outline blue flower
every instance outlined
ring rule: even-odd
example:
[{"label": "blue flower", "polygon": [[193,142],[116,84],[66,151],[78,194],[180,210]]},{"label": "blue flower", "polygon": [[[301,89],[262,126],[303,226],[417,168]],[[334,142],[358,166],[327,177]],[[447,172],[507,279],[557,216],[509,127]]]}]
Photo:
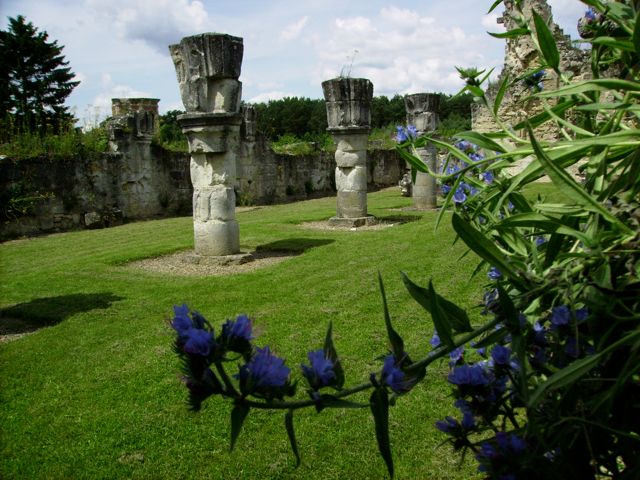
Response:
[{"label": "blue flower", "polygon": [[430,341],[430,345],[434,348],[435,348],[441,345],[441,340],[439,336],[437,331],[435,331]]},{"label": "blue flower", "polygon": [[510,362],[511,350],[508,348],[501,345],[495,345],[491,352],[491,356],[493,361],[495,365],[504,366],[508,366]]},{"label": "blue flower", "polygon": [[461,188],[457,188],[453,196],[454,203],[459,204],[461,204],[465,202],[467,198],[466,194],[464,192]]},{"label": "blue flower", "polygon": [[484,155],[478,153],[472,152],[474,153],[469,153],[468,156],[472,161],[477,162],[482,160],[485,158]]},{"label": "blue flower", "polygon": [[492,184],[494,180],[494,176],[492,172],[491,171],[487,171],[483,173],[482,172],[482,177],[483,181],[487,184]]},{"label": "blue flower", "polygon": [[228,320],[222,325],[222,335],[229,339],[235,338],[249,341],[253,339],[252,332],[252,324],[250,319],[245,315],[241,315],[236,318],[236,321]]},{"label": "blue flower", "polygon": [[412,125],[408,125],[406,128],[402,126],[396,126],[396,132],[395,139],[398,143],[402,143],[410,139],[415,139],[418,134],[416,127]]},{"label": "blue flower", "polygon": [[398,143],[402,143],[409,139],[406,132],[403,126],[396,126],[396,132],[395,139]]},{"label": "blue flower", "polygon": [[435,425],[437,429],[444,433],[450,434],[455,432],[460,426],[459,422],[451,416],[447,416],[444,421],[436,421]]},{"label": "blue flower", "polygon": [[595,21],[597,18],[596,11],[592,8],[590,8],[585,12],[584,17],[589,21]]},{"label": "blue flower", "polygon": [[448,381],[453,384],[461,386],[463,385],[474,386],[484,386],[490,384],[490,379],[482,365],[476,364],[471,365],[464,365],[456,367],[454,369],[448,376]]},{"label": "blue flower", "polygon": [[308,381],[311,387],[316,390],[322,387],[330,385],[336,379],[336,375],[334,371],[334,363],[329,359],[325,357],[324,349],[308,352],[307,356],[311,366],[301,365],[303,374]]},{"label": "blue flower", "polygon": [[268,392],[268,389],[283,387],[287,385],[290,373],[290,369],[284,365],[284,360],[272,354],[268,346],[262,349],[257,347],[255,353],[250,361],[240,367],[238,377],[248,393],[255,391],[261,393]]},{"label": "blue flower", "polygon": [[497,280],[501,278],[502,274],[500,270],[494,266],[492,266],[489,270],[488,274],[489,279],[493,280]]},{"label": "blue flower", "polygon": [[568,306],[564,305],[560,305],[562,306],[554,307],[552,310],[550,319],[553,326],[558,327],[568,325],[570,321],[571,317],[571,312]]},{"label": "blue flower", "polygon": [[397,366],[394,354],[390,354],[385,357],[381,376],[383,384],[388,386],[396,393],[403,393],[409,390],[407,382],[405,380],[405,373]]},{"label": "blue flower", "polygon": [[541,236],[536,236],[535,239],[535,243],[538,247],[546,243],[546,241],[545,237]]},{"label": "blue flower", "polygon": [[214,341],[212,333],[202,329],[192,328],[186,332],[183,349],[186,353],[203,356],[209,356],[213,349],[214,345]]},{"label": "blue flower", "polygon": [[443,184],[441,187],[443,194],[446,195],[450,192],[452,187],[449,185]]},{"label": "blue flower", "polygon": [[188,331],[193,327],[193,323],[190,317],[189,318],[190,311],[186,304],[184,304],[181,306],[174,305],[174,310],[175,316],[171,323],[171,325],[176,331],[180,337],[184,337]]},{"label": "blue flower", "polygon": [[461,346],[451,351],[449,354],[450,359],[449,366],[452,367],[459,363],[459,362],[464,360],[464,350],[465,352],[464,346]]}]

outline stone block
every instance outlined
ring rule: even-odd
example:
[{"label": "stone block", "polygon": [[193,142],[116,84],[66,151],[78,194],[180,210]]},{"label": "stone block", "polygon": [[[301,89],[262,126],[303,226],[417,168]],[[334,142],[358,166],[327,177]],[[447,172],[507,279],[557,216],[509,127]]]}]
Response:
[{"label": "stone block", "polygon": [[211,221],[230,221],[235,219],[235,194],[233,188],[220,185],[214,187],[195,189],[193,196],[193,215],[194,221],[206,222]]},{"label": "stone block", "polygon": [[366,150],[368,145],[368,134],[348,134],[334,133],[333,136],[335,142],[337,146],[337,150],[348,152],[356,152]]},{"label": "stone block", "polygon": [[340,218],[350,218],[367,217],[367,191],[337,191],[337,203],[336,216]]},{"label": "stone block", "polygon": [[179,44],[171,45],[169,49],[175,67],[182,100],[186,110],[190,112],[213,112],[218,90],[222,86],[223,90],[228,88],[229,82],[218,83],[217,80],[226,79],[236,80],[240,77],[243,52],[243,38],[220,34],[207,33],[183,38]]},{"label": "stone block", "polygon": [[91,229],[96,229],[104,227],[104,222],[102,217],[100,213],[96,212],[87,212],[84,216],[84,221],[86,228]]},{"label": "stone block", "polygon": [[404,98],[406,113],[411,114],[422,113],[427,112],[438,113],[440,106],[440,95],[431,93],[417,93],[415,94],[406,95]]},{"label": "stone block", "polygon": [[346,168],[337,167],[335,173],[336,189],[339,191],[348,191],[367,192],[367,170],[365,166],[354,166],[356,167]]},{"label": "stone block", "polygon": [[326,106],[328,126],[329,130],[334,129],[353,127],[370,128],[371,119],[370,104],[357,101],[337,101],[335,102],[326,102]]},{"label": "stone block", "polygon": [[335,159],[337,167],[346,168],[351,168],[357,166],[366,166],[366,150],[359,151],[355,152],[344,151],[340,150],[336,150],[335,155]]},{"label": "stone block", "polygon": [[191,182],[195,189],[220,185],[232,186],[235,181],[236,175],[236,156],[234,151],[220,153],[195,153],[191,155],[190,166]]},{"label": "stone block", "polygon": [[407,119],[407,124],[415,126],[419,132],[430,132],[435,130],[439,122],[437,114],[434,112],[423,112],[419,113],[408,113],[406,117]]},{"label": "stone block", "polygon": [[232,125],[226,124],[218,125],[214,124],[206,126],[187,126],[182,129],[188,141],[190,153],[214,153],[225,152],[239,143],[240,128],[239,125]]},{"label": "stone block", "polygon": [[194,221],[194,234],[195,254],[203,256],[212,256],[233,255],[240,252],[239,241],[239,227],[237,221],[233,220],[232,221],[224,222],[213,221],[205,222]]}]

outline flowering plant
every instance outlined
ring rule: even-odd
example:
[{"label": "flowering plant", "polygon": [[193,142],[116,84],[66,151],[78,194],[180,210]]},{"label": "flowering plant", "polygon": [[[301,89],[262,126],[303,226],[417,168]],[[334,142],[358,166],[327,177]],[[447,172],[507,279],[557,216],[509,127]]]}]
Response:
[{"label": "flowering plant", "polygon": [[[562,85],[556,90],[530,92],[542,102],[543,111],[516,125],[506,125],[497,113],[511,82],[507,77],[490,95],[482,88],[489,75],[475,69],[460,69],[468,90],[493,114],[497,129],[490,133],[462,132],[453,145],[433,137],[416,137],[404,129],[398,131],[399,151],[413,167],[441,180],[445,197],[438,223],[451,213],[452,225],[461,240],[480,258],[489,278],[482,302],[482,318],[471,321],[470,314],[436,292],[433,281],[423,288],[402,274],[407,291],[431,317],[437,334],[431,340],[432,350],[419,360],[408,357],[401,337],[392,326],[381,278],[384,320],[391,351],[381,357],[382,367],[361,384],[345,388],[343,368],[332,341],[331,324],[322,348],[310,351],[301,372],[307,384],[307,399],[287,399],[296,393],[289,367],[268,348],[254,347],[250,320],[244,317],[225,323],[217,337],[206,319],[184,306],[175,307],[176,352],[181,356],[192,407],[197,410],[206,398],[218,394],[232,401],[231,426],[232,447],[250,409],[285,410],[285,426],[295,455],[299,459],[294,429],[294,412],[301,408],[371,408],[378,447],[392,477],[394,472],[389,437],[389,411],[395,400],[426,378],[426,366],[448,356],[455,413],[434,423],[457,451],[472,453],[485,478],[640,478],[640,188],[640,131],[638,124],[640,81],[640,28],[636,3],[588,0],[593,79],[573,82],[562,73],[557,45],[544,20],[533,12],[534,28],[521,28],[506,35],[531,35],[539,52],[540,68],[555,72]],[[442,171],[430,171],[415,152],[429,142],[450,152]],[[566,200],[551,202],[524,195],[525,188],[546,175]],[[555,124],[562,137],[553,143],[537,139],[536,128],[545,123]],[[349,395],[370,389],[369,405],[350,402]],[[225,366],[231,360],[242,360],[237,375],[228,375]],[[506,169],[521,161],[529,162],[521,173],[509,175]],[[566,169],[578,165],[586,181],[577,181]],[[620,72],[620,78],[600,78],[603,70]],[[503,2],[495,0],[491,10]]]}]

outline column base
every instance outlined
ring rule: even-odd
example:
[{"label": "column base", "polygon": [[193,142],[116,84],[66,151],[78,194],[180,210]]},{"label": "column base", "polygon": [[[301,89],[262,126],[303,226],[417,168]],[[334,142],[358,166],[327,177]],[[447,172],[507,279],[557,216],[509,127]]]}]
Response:
[{"label": "column base", "polygon": [[228,255],[212,256],[206,255],[202,255],[195,253],[191,253],[183,256],[183,261],[187,263],[203,265],[222,266],[240,265],[251,262],[256,258],[250,253],[240,253]]},{"label": "column base", "polygon": [[377,224],[378,222],[377,218],[373,216],[367,216],[363,217],[350,218],[336,217],[331,217],[328,221],[329,226],[348,228],[355,228],[365,226],[372,226]]}]

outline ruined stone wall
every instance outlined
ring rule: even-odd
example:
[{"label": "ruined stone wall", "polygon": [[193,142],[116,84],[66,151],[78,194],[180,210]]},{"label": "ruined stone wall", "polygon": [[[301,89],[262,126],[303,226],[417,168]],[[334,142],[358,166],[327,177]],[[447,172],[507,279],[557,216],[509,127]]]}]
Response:
[{"label": "ruined stone wall", "polygon": [[[522,7],[524,17],[528,25],[533,25],[532,10],[534,10],[546,20],[556,41],[560,55],[560,69],[568,74],[576,81],[588,78],[590,74],[589,52],[573,47],[571,40],[553,20],[551,8],[545,0],[523,0]],[[488,96],[492,102],[498,87],[507,74],[512,81],[527,72],[539,67],[537,54],[532,41],[529,35],[506,39],[505,52],[505,61],[503,69],[496,85],[489,89]],[[515,125],[527,117],[542,110],[540,100],[527,98],[534,92],[521,80],[515,84],[507,91],[499,111],[500,118],[510,125]],[[472,127],[475,131],[485,132],[497,129],[490,113],[484,108],[478,106],[473,110]],[[519,27],[517,20],[519,15],[512,1],[506,1],[504,14],[499,21],[508,31]],[[559,87],[559,80],[553,71],[547,69],[541,86],[547,91]],[[551,140],[558,138],[559,131],[551,125],[543,125],[535,131],[540,138]]]},{"label": "ruined stone wall", "polygon": [[[135,173],[136,181],[132,180],[132,171],[140,172],[139,166],[121,153],[96,154],[89,157],[76,157],[60,159],[39,158],[15,162],[7,158],[0,161],[0,191],[3,198],[23,196],[36,198],[40,196],[41,200],[33,201],[28,215],[15,218],[11,215],[0,224],[0,238],[5,239],[25,235],[85,228],[94,228],[115,225],[127,220],[190,214],[192,193],[190,181],[184,166],[189,164],[186,155],[153,148],[153,183],[143,183]],[[133,200],[136,196],[141,200],[138,204]]]},{"label": "ruined stone wall", "polygon": [[[34,201],[28,215],[17,218],[8,218],[0,222],[0,240],[27,235],[116,225],[128,220],[145,219],[181,215],[191,215],[193,190],[190,179],[188,154],[170,152],[152,144],[148,145],[148,158],[140,154],[140,146],[131,146],[138,153],[126,152],[124,144],[120,142],[121,151],[55,160],[44,158],[15,162],[8,158],[0,160],[0,195],[5,203],[20,190],[27,196],[41,195],[42,199]],[[335,194],[334,163],[333,153],[320,152],[306,156],[276,155],[264,140],[258,139],[255,143],[254,157],[247,163],[239,162],[237,190],[239,203],[264,204],[279,203]],[[404,162],[394,150],[374,150],[368,152],[368,185],[370,190],[396,185],[404,170]]]}]

